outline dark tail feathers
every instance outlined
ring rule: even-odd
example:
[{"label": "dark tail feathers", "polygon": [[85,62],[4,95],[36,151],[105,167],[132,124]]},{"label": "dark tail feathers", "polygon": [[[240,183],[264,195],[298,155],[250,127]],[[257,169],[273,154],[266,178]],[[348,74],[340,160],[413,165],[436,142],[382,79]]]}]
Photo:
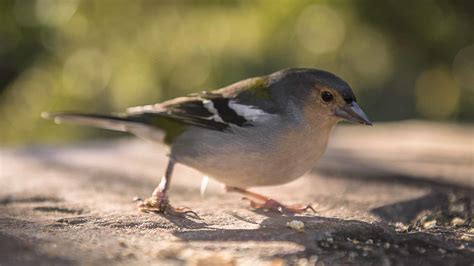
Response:
[{"label": "dark tail feathers", "polygon": [[61,112],[55,113],[51,113],[45,112],[41,114],[42,118],[47,119],[54,120],[54,122],[59,124],[64,122],[90,126],[125,132],[132,128],[143,124],[137,121],[133,121],[131,118],[109,115],[93,114]]}]

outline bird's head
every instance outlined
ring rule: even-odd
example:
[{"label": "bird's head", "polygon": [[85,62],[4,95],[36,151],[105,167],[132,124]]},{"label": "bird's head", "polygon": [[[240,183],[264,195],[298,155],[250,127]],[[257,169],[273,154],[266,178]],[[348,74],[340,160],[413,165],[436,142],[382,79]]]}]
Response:
[{"label": "bird's head", "polygon": [[303,107],[303,112],[309,116],[324,117],[333,121],[345,120],[359,124],[372,125],[369,119],[357,103],[356,98],[349,84],[334,74],[324,71],[312,69],[290,69],[282,71],[277,75],[280,85],[288,91],[287,96],[298,102],[298,105]]}]

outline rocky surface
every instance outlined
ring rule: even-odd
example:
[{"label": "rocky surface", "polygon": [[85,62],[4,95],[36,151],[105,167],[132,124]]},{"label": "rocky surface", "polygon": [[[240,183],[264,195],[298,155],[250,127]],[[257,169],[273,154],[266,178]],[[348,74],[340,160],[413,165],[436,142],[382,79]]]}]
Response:
[{"label": "rocky surface", "polygon": [[210,182],[205,195],[200,195],[201,175],[190,168],[177,167],[172,185],[171,200],[174,205],[191,207],[202,219],[165,216],[138,212],[132,198],[137,195],[147,197],[156,185],[166,165],[166,148],[133,139],[105,140],[65,146],[28,147],[21,149],[4,148],[0,150],[0,265],[136,264],[177,265],[284,265],[322,265],[345,264],[386,265],[428,265],[433,264],[456,265],[472,265],[474,258],[473,200],[474,190],[474,128],[470,126],[410,122],[379,124],[374,127],[340,126],[335,132],[326,155],[315,169],[299,180],[283,186],[253,189],[287,203],[311,203],[317,212],[289,216],[249,209],[239,195],[223,193],[220,183]]}]

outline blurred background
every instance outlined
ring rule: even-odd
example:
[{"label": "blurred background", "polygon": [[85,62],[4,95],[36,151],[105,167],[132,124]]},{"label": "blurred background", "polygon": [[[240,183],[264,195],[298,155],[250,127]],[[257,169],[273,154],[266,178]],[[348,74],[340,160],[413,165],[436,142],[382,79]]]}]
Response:
[{"label": "blurred background", "polygon": [[260,1],[228,0],[222,1],[78,0],[1,0],[0,5],[0,145],[11,146],[58,142],[117,135],[107,131],[69,126],[57,126],[40,118],[41,111],[75,110],[90,112],[107,112],[120,111],[130,106],[154,103],[188,93],[218,88],[248,77],[266,74],[288,67],[310,67],[328,70],[341,76],[353,86],[362,107],[373,121],[388,121],[412,119],[466,123],[474,123],[474,1],[438,1],[434,0],[414,1],[371,1],[367,0],[347,1],[314,1],[302,0]]}]

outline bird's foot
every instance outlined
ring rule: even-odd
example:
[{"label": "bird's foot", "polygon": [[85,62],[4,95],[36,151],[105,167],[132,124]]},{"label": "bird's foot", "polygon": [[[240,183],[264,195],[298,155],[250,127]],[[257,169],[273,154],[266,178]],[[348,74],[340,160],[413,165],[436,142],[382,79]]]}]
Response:
[{"label": "bird's foot", "polygon": [[166,215],[179,216],[191,216],[195,218],[200,219],[199,215],[187,207],[174,207],[170,204],[169,199],[166,192],[154,192],[150,198],[144,200],[140,199],[135,199],[135,201],[139,201],[138,206],[139,211],[147,213],[152,213],[159,214],[161,213]]},{"label": "bird's foot", "polygon": [[316,213],[315,209],[310,205],[295,204],[293,205],[285,205],[275,200],[271,199],[266,199],[263,203],[255,201],[244,196],[243,200],[248,200],[250,203],[250,207],[257,210],[269,211],[273,211],[278,212],[283,214],[287,213],[288,214],[298,214],[303,213],[309,210],[314,211],[312,212]]},{"label": "bird's foot", "polygon": [[299,204],[291,205],[284,205],[270,198],[263,195],[240,188],[236,187],[226,186],[225,188],[227,192],[236,192],[244,195],[243,199],[250,201],[250,207],[254,209],[268,211],[275,211],[280,213],[289,214],[298,214],[310,210],[316,213],[315,209],[310,205],[303,205]]}]

